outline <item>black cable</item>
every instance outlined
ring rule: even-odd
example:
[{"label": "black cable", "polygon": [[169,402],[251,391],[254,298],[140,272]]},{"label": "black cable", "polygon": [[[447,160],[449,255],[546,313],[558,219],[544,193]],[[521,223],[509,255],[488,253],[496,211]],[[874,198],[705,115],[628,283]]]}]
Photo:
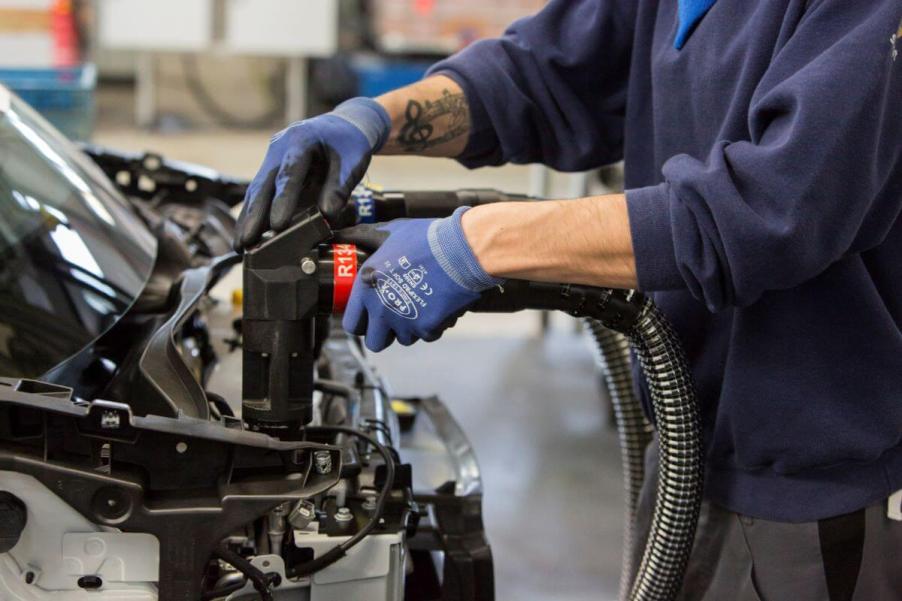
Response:
[{"label": "black cable", "polygon": [[335,397],[338,396],[350,401],[353,396],[357,395],[357,391],[351,387],[337,381],[320,378],[314,384],[314,389],[320,392],[324,395],[321,412],[324,419],[328,419]]},{"label": "black cable", "polygon": [[201,597],[201,601],[211,601],[215,599],[226,597],[235,592],[243,588],[248,580],[243,580],[243,581],[224,586],[217,589],[214,589],[204,592]]},{"label": "black cable", "polygon": [[186,54],[182,59],[183,68],[188,89],[192,96],[202,109],[214,118],[219,125],[232,128],[247,129],[258,129],[267,127],[282,117],[283,107],[277,99],[281,94],[278,83],[284,79],[285,66],[281,64],[279,72],[273,75],[269,84],[273,105],[263,113],[257,116],[250,118],[239,116],[224,108],[205,87],[201,76],[197,57],[192,54]]},{"label": "black cable", "polygon": [[[394,444],[389,427],[383,421],[376,419],[365,419],[361,421],[362,425],[368,432],[373,431],[382,433],[390,445]],[[392,446],[387,446],[387,450],[390,452],[397,463],[401,464],[400,456],[397,450]]]},{"label": "black cable", "polygon": [[373,418],[366,418],[361,421],[363,426],[371,430],[381,432],[386,438],[389,444],[393,444],[391,432],[387,424],[381,420]]},{"label": "black cable", "polygon": [[361,438],[373,446],[383,458],[386,471],[385,481],[376,502],[376,506],[369,521],[358,532],[342,543],[336,546],[317,558],[302,564],[286,569],[286,575],[293,578],[308,576],[334,563],[374,530],[383,515],[384,507],[393,487],[395,472],[394,460],[390,452],[373,437],[350,427],[338,426],[305,427],[305,434],[344,434]]},{"label": "black cable", "polygon": [[314,384],[314,389],[323,393],[341,396],[345,398],[349,398],[357,393],[354,388],[334,380],[319,378]]},{"label": "black cable", "polygon": [[249,579],[261,597],[261,601],[273,601],[273,597],[270,589],[270,581],[266,574],[254,566],[246,559],[226,546],[222,545],[213,551],[213,557],[221,560],[231,565]]}]

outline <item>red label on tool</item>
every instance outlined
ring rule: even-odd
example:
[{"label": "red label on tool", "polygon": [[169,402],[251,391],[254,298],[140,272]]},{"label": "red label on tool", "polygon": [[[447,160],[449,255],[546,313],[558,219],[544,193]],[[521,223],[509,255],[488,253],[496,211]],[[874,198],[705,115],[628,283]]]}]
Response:
[{"label": "red label on tool", "polygon": [[346,307],[357,272],[357,253],[355,244],[332,244],[333,258],[333,313],[342,313]]}]

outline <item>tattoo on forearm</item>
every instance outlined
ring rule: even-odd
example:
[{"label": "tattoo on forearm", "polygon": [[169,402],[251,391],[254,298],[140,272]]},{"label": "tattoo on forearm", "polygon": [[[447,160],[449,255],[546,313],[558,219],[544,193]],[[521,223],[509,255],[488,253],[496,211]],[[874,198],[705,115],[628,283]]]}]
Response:
[{"label": "tattoo on forearm", "polygon": [[[427,100],[421,102],[412,99],[408,102],[405,114],[405,121],[397,137],[398,144],[407,152],[420,152],[446,143],[466,133],[469,126],[469,107],[465,96],[462,92],[453,94],[444,88],[441,98],[433,101]],[[440,130],[438,136],[432,137],[436,132],[434,121],[446,117],[446,126]]]}]

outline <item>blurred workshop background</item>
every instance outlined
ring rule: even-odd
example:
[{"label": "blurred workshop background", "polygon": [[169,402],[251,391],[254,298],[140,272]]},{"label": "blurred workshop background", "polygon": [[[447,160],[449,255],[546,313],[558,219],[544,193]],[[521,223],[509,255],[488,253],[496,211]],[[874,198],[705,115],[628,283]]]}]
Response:
[{"label": "blurred workshop background", "polygon": [[[273,132],[298,119],[328,110],[344,99],[359,95],[373,96],[419,79],[431,63],[483,37],[499,35],[511,21],[541,9],[541,0],[113,0],[0,0],[0,79],[71,138],[125,150],[156,152],[168,158],[199,163],[237,177],[252,178]],[[449,404],[473,442],[483,467],[488,534],[494,550],[499,600],[584,600],[616,597],[621,541],[622,487],[616,438],[590,347],[577,324],[566,317],[522,314],[510,316],[468,316],[439,342],[413,350],[397,346],[372,358],[400,394],[439,393]],[[570,197],[619,188],[618,169],[589,174],[560,174],[532,165],[468,171],[452,161],[380,156],[372,163],[369,179],[388,188],[419,189],[493,187],[512,192]]]}]

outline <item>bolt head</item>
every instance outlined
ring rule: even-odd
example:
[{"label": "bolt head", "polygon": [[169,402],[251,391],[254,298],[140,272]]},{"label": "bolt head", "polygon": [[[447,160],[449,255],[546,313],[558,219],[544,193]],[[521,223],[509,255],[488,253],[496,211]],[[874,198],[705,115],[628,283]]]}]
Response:
[{"label": "bolt head", "polygon": [[301,271],[307,275],[311,275],[315,273],[317,269],[316,262],[309,257],[304,257],[301,261]]}]

